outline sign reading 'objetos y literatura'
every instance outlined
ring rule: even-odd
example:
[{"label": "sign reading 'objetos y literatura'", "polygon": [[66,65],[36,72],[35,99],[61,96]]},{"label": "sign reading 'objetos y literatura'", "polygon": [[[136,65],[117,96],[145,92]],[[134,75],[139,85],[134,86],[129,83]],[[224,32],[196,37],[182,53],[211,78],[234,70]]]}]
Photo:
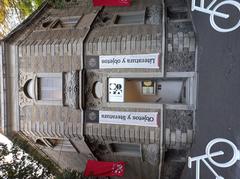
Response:
[{"label": "sign reading 'objetos y literatura'", "polygon": [[99,111],[99,123],[109,124],[113,124],[132,125],[144,126],[153,127],[158,127],[158,112],[131,112],[113,111]]},{"label": "sign reading 'objetos y literatura'", "polygon": [[144,54],[126,55],[105,55],[99,56],[99,68],[102,69],[122,68],[159,68],[159,53],[155,53],[151,54]]}]

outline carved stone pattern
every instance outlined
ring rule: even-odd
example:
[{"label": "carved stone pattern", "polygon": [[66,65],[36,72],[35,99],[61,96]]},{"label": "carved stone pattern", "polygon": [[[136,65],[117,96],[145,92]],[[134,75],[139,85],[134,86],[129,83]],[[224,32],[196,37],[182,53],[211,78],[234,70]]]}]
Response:
[{"label": "carved stone pattern", "polygon": [[33,79],[34,75],[33,73],[28,73],[21,71],[19,71],[19,87],[21,90],[24,86],[27,80],[28,81],[29,79]]},{"label": "carved stone pattern", "polygon": [[25,94],[23,90],[25,84],[28,80],[33,79],[34,74],[32,73],[27,73],[20,71],[19,74],[19,105],[21,108],[27,105],[33,105],[33,99],[29,99]]},{"label": "carved stone pattern", "polygon": [[64,76],[64,105],[71,106],[69,107],[75,108],[79,108],[79,73],[78,71],[75,71],[67,73]]},{"label": "carved stone pattern", "polygon": [[144,145],[142,146],[143,154],[143,160],[148,162],[149,163],[153,165],[158,165],[159,163],[159,145],[157,144],[147,144],[149,145]]},{"label": "carved stone pattern", "polygon": [[19,92],[19,105],[21,108],[27,105],[33,105],[33,100],[26,97],[26,96],[23,91],[21,92]]},{"label": "carved stone pattern", "polygon": [[86,138],[86,142],[88,145],[88,146],[92,152],[96,157],[101,158],[101,156],[111,153],[105,142],[101,140],[92,139],[90,138]]},{"label": "carved stone pattern", "polygon": [[95,98],[92,92],[93,90],[94,84],[96,81],[103,82],[99,79],[102,79],[103,76],[101,74],[92,72],[87,72],[86,75],[86,85],[84,89],[86,100],[86,107],[89,108],[96,107],[102,104],[102,99]]}]

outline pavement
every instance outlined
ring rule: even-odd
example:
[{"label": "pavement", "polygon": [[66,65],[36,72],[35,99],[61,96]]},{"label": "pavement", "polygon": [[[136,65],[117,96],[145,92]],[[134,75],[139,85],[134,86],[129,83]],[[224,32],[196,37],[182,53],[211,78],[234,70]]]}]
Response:
[{"label": "pavement", "polygon": [[[193,20],[196,29],[198,42],[198,72],[199,76],[198,93],[198,99],[196,117],[196,134],[194,143],[189,153],[189,156],[196,156],[205,154],[205,147],[209,141],[215,138],[225,138],[230,140],[240,149],[240,27],[235,31],[227,33],[221,33],[214,30],[209,23],[209,15],[194,11],[192,12]],[[228,168],[218,168],[213,166],[217,173],[227,179],[240,179],[240,160],[236,164]],[[222,11],[230,10],[232,19],[224,20],[217,20],[218,23],[224,26],[237,21],[240,19],[240,13],[230,7],[226,6],[218,9]],[[225,155],[216,159],[217,160],[222,162],[230,159],[232,154],[232,149],[223,144],[215,147],[216,151],[224,148]],[[191,170],[186,165],[181,177],[181,179],[195,179],[195,164]],[[215,177],[208,168],[201,164],[201,175],[200,179],[215,179]],[[235,0],[239,2],[240,0]]]}]

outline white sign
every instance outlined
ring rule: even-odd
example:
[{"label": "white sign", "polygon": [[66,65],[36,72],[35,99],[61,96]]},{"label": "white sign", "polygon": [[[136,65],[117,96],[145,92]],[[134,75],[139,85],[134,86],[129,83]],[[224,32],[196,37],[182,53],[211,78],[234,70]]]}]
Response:
[{"label": "white sign", "polygon": [[228,19],[230,15],[223,12],[217,11],[223,7],[221,6],[233,6],[233,8],[237,8],[240,13],[240,3],[236,1],[232,0],[227,0],[220,2],[217,4],[216,5],[217,0],[212,0],[206,7],[205,0],[200,0],[199,6],[197,5],[196,0],[192,0],[192,4],[191,7],[192,11],[196,10],[206,14],[209,14],[210,16],[210,23],[211,25],[216,31],[221,32],[230,32],[236,30],[240,25],[240,17],[236,24],[229,28],[223,28],[218,26],[215,21],[215,16],[218,17],[226,19]]},{"label": "white sign", "polygon": [[109,78],[108,81],[108,101],[111,102],[124,102],[124,78]]},{"label": "white sign", "polygon": [[[188,158],[188,167],[191,168],[192,168],[192,163],[195,162],[196,162],[196,179],[200,179],[200,163],[201,161],[209,168],[211,172],[215,175],[216,179],[223,179],[225,178],[217,174],[217,172],[213,169],[209,163],[209,162],[215,166],[221,168],[226,168],[230,167],[235,164],[239,159],[240,161],[240,152],[234,144],[230,141],[226,139],[221,138],[217,138],[215,139],[214,139],[208,143],[205,150],[205,154],[200,156],[194,157],[193,158],[191,157]],[[213,159],[214,157],[224,155],[224,152],[222,151],[215,152],[211,153],[211,149],[215,143],[216,144],[218,143],[224,143],[229,144],[233,151],[233,155],[232,158],[228,161],[224,162],[220,162],[216,161]]]},{"label": "white sign", "polygon": [[155,53],[153,54],[144,54],[126,55],[105,55],[99,56],[99,68],[102,69],[124,68],[147,68],[152,68],[156,69],[159,68],[159,53]]},{"label": "white sign", "polygon": [[131,112],[113,111],[99,111],[99,123],[108,124],[112,124],[131,125],[143,126],[154,127],[158,127],[158,112]]}]

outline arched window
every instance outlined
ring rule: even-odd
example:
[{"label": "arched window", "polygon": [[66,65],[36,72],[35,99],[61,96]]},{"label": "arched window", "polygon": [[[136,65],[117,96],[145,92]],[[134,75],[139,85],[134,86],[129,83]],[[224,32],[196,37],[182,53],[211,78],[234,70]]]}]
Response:
[{"label": "arched window", "polygon": [[34,85],[34,80],[31,79],[27,81],[24,86],[24,92],[27,97],[33,99],[35,98]]}]

